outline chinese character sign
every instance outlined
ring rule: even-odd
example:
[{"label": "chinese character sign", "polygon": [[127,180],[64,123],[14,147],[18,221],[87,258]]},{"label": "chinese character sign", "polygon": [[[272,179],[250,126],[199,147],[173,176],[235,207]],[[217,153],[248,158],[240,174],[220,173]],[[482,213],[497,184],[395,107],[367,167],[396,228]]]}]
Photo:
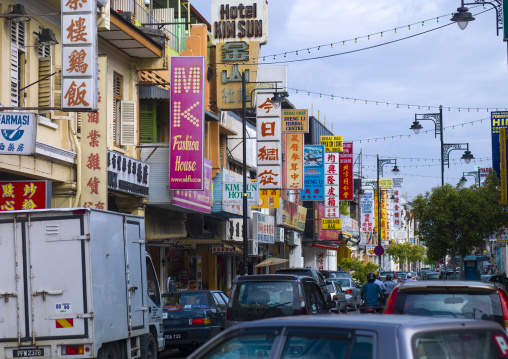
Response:
[{"label": "chinese character sign", "polygon": [[353,142],[347,142],[343,144],[343,153],[339,155],[339,164],[340,172],[339,176],[340,180],[339,187],[339,200],[343,200],[352,201],[354,188],[353,187]]},{"label": "chinese character sign", "polygon": [[261,243],[267,243],[274,244],[274,234],[275,230],[274,221],[274,217],[260,213],[255,212],[253,215],[253,219],[254,223],[253,230],[254,231],[253,235],[254,239],[256,239]]},{"label": "chinese character sign", "polygon": [[325,158],[324,145],[304,145],[304,189],[300,191],[300,199],[306,201],[325,201],[325,185],[324,174],[325,168],[324,164]]},{"label": "chinese character sign", "polygon": [[[144,197],[148,197],[149,193],[149,165],[139,160],[126,156],[115,151],[107,150],[108,189],[133,194]],[[92,130],[93,132],[97,130]]]},{"label": "chinese character sign", "polygon": [[258,205],[254,205],[250,208],[256,209],[263,208],[280,208],[280,190],[263,190],[259,191],[259,203]]},{"label": "chinese character sign", "polygon": [[343,137],[341,136],[320,136],[321,144],[325,146],[325,151],[328,152],[343,152]]},{"label": "chinese character sign", "polygon": [[374,232],[375,223],[374,200],[374,190],[366,190],[361,196],[360,202],[361,212],[361,232]]},{"label": "chinese character sign", "polygon": [[401,227],[401,214],[400,193],[398,189],[393,190],[393,194],[395,198],[393,201],[393,225],[396,229]]},{"label": "chinese character sign", "polygon": [[285,188],[290,189],[303,189],[303,157],[304,139],[303,133],[290,133],[286,135],[286,184]]},{"label": "chinese character sign", "polygon": [[204,119],[204,58],[199,56],[191,57],[183,56],[179,57],[172,57],[170,75],[172,84],[170,106],[170,139],[169,158],[170,162],[169,185],[169,190],[204,190],[204,184]]},{"label": "chinese character sign", "polygon": [[96,111],[98,106],[97,83],[96,75],[97,71],[97,23],[96,19],[97,5],[96,0],[61,0],[62,13],[61,17],[62,29],[62,69],[61,73],[62,85],[62,108],[66,111]]},{"label": "chinese character sign", "polygon": [[51,199],[52,185],[51,181],[2,181],[0,184],[0,211],[27,210],[51,208]]},{"label": "chinese character sign", "polygon": [[386,191],[380,191],[379,195],[380,195],[379,203],[380,209],[379,209],[381,224],[381,239],[387,239],[387,232],[388,228],[387,219],[387,210]]},{"label": "chinese character sign", "polygon": [[308,110],[282,110],[282,132],[291,133],[299,132],[302,133],[308,133]]},{"label": "chinese character sign", "polygon": [[325,172],[324,176],[325,186],[325,217],[330,218],[339,218],[339,154],[337,153],[329,152],[325,154]]},{"label": "chinese character sign", "polygon": [[[82,129],[82,138],[81,145],[82,155],[81,174],[82,178],[81,185],[81,206],[107,210],[108,182],[107,139],[107,122],[106,117],[108,100],[107,81],[107,57],[101,55],[98,60],[99,65],[97,79],[98,87],[96,90],[99,101],[97,112],[85,112],[81,114],[82,120],[81,131]],[[119,165],[123,166],[123,162]]]},{"label": "chinese character sign", "polygon": [[0,114],[0,155],[32,155],[35,153],[37,122],[36,115],[32,113],[16,112],[4,112]]}]

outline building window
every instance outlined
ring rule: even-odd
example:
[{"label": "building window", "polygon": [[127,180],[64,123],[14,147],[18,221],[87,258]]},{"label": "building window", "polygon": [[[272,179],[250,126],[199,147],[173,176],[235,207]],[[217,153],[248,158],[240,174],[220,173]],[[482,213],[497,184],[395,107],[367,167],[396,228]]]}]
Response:
[{"label": "building window", "polygon": [[121,132],[120,119],[120,109],[122,98],[122,89],[123,77],[116,73],[114,73],[113,80],[113,137],[115,145],[120,145]]}]

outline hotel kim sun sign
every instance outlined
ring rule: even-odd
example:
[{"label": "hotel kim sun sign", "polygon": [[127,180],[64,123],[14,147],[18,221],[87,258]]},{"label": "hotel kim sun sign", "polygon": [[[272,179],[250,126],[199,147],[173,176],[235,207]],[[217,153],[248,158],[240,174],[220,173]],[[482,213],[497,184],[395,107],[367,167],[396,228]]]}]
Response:
[{"label": "hotel kim sun sign", "polygon": [[170,162],[169,185],[169,190],[203,190],[204,162],[204,153],[203,149],[204,137],[204,57],[171,57],[171,80],[172,84],[170,106],[170,139],[169,158]]}]

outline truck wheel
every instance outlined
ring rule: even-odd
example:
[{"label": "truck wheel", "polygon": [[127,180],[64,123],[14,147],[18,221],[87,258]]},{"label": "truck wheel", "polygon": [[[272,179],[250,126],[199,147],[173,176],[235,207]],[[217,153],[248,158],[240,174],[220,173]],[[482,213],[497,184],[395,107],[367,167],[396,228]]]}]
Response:
[{"label": "truck wheel", "polygon": [[155,339],[151,333],[148,333],[140,338],[141,350],[141,359],[157,359],[158,355],[158,350],[157,343]]},{"label": "truck wheel", "polygon": [[98,353],[98,359],[121,359],[121,355],[120,350],[118,343],[107,343],[109,344],[104,344],[100,349]]}]

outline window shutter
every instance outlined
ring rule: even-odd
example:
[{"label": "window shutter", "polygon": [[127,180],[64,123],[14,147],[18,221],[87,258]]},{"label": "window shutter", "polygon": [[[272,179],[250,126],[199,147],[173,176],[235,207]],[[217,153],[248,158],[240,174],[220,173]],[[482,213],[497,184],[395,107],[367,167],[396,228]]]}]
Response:
[{"label": "window shutter", "polygon": [[148,106],[144,106],[144,110],[140,109],[140,127],[139,131],[140,135],[140,142],[149,143],[154,143],[158,141],[157,137],[156,126],[156,106],[154,106],[155,100],[145,100]]},{"label": "window shutter", "polygon": [[18,107],[19,93],[18,94],[19,87],[19,83],[18,60],[18,47],[11,45],[10,64],[11,90],[11,107]]},{"label": "window shutter", "polygon": [[[52,90],[53,81],[51,76],[39,82],[39,107],[51,107],[53,95]],[[40,57],[39,60],[39,81],[52,73],[52,68],[51,57]]]},{"label": "window shutter", "polygon": [[120,127],[121,125],[120,134],[120,146],[132,146],[136,145],[135,140],[136,140],[135,135],[136,120],[135,111],[135,101],[120,101]]},{"label": "window shutter", "polygon": [[[62,101],[61,88],[61,73],[58,73],[51,77],[52,78],[53,98],[53,102],[52,106],[55,107],[61,108]],[[61,70],[61,66],[55,66],[53,72]]]}]

